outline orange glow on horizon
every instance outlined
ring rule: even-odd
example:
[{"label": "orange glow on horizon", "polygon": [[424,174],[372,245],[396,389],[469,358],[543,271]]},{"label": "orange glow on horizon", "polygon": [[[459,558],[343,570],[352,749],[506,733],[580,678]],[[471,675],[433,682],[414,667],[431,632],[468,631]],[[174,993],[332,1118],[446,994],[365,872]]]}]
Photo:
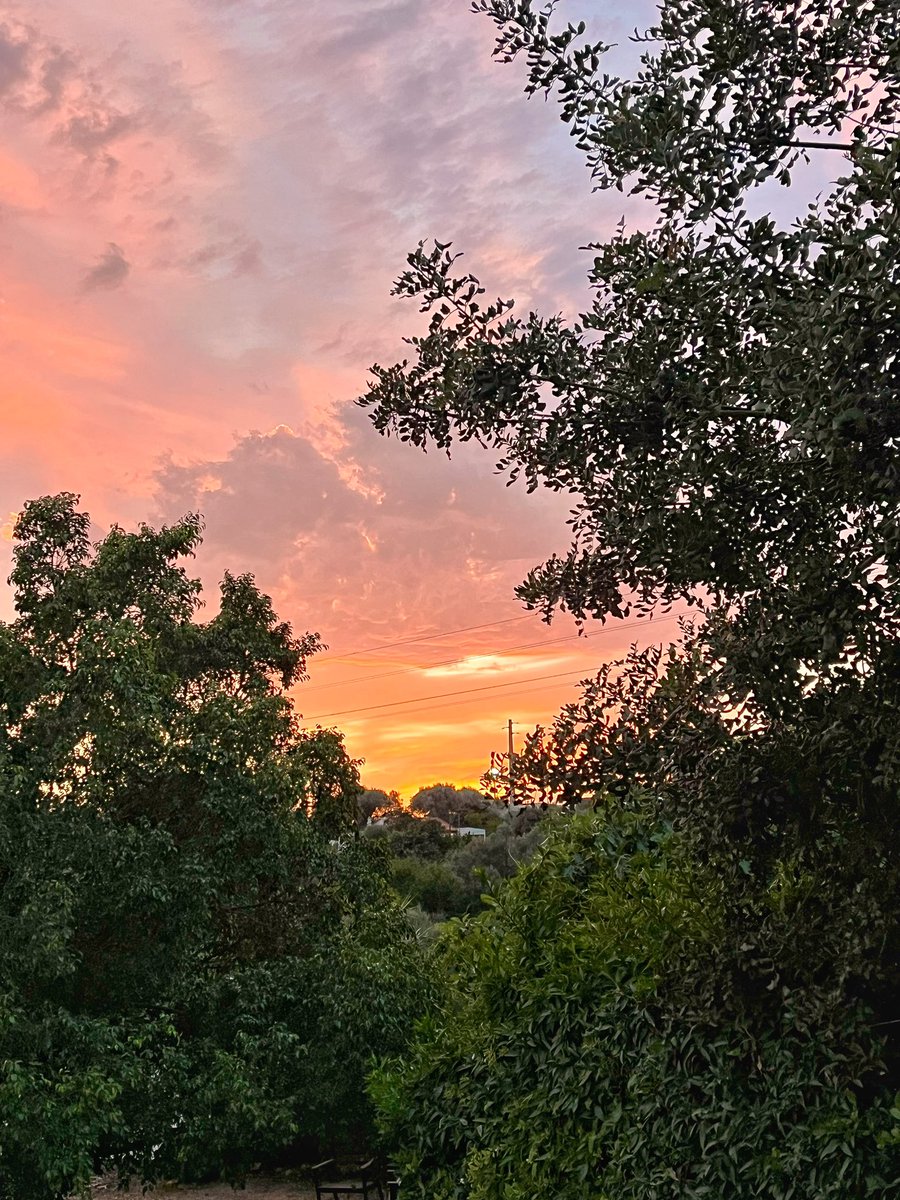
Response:
[{"label": "orange glow on horizon", "polygon": [[[513,719],[516,745],[538,725],[548,726],[563,704],[577,699],[579,681],[595,674],[603,663],[622,657],[634,642],[643,646],[673,640],[678,632],[675,613],[651,620],[615,622],[589,629],[588,636],[577,636],[571,623],[559,621],[547,628],[534,614],[508,626],[480,632],[477,644],[470,635],[444,641],[439,650],[426,644],[403,657],[384,655],[310,660],[310,682],[298,688],[293,700],[306,726],[335,726],[344,732],[350,755],[366,757],[361,772],[365,786],[398,791],[406,801],[420,788],[440,781],[475,788],[490,764],[490,752],[507,750],[507,720]],[[485,654],[484,643],[493,638],[497,652]]]}]

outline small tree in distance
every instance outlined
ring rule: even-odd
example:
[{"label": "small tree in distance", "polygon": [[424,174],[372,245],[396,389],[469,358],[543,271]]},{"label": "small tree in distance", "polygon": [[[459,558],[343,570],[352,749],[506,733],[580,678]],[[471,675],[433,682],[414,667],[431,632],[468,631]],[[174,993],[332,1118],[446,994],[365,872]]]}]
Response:
[{"label": "small tree in distance", "polygon": [[394,790],[387,792],[381,789],[365,788],[360,794],[357,800],[357,807],[360,823],[364,825],[370,821],[377,820],[392,813],[399,813],[403,808],[399,793]]},{"label": "small tree in distance", "polygon": [[443,821],[449,825],[466,824],[469,817],[477,817],[489,808],[489,802],[483,794],[471,788],[459,788],[449,783],[436,783],[418,790],[410,801],[410,810],[415,813],[424,814]]}]

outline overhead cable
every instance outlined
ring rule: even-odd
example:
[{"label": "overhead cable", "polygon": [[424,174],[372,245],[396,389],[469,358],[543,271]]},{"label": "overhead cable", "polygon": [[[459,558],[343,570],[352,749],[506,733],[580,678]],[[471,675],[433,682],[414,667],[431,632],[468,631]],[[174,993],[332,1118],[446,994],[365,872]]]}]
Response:
[{"label": "overhead cable", "polygon": [[312,720],[319,721],[327,718],[351,715],[411,704],[428,703],[439,699],[465,695],[506,687],[513,687],[518,685],[579,675],[586,677],[584,667],[572,670],[540,676],[535,676],[517,681],[510,681],[438,694],[434,696],[426,696],[322,714],[315,718],[303,718],[308,721]]},{"label": "overhead cable", "polygon": [[523,650],[557,645],[561,643],[579,640],[593,639],[599,636],[629,629],[660,624],[677,619],[676,614],[656,619],[640,620],[608,626],[590,633],[565,635],[561,637],[522,644],[494,651],[482,651],[431,664],[402,667],[373,675],[357,676],[348,679],[304,686],[301,695],[305,696],[312,692],[331,688],[349,686],[360,683],[367,684],[383,679],[416,672],[425,672],[459,664],[471,657],[499,657]]},{"label": "overhead cable", "polygon": [[491,622],[402,639],[393,642],[385,643],[358,650],[344,652],[340,654],[325,653],[318,655],[316,661],[352,658],[390,648],[421,642],[434,641],[460,633],[471,632],[526,620],[536,614],[530,612],[514,617]]}]

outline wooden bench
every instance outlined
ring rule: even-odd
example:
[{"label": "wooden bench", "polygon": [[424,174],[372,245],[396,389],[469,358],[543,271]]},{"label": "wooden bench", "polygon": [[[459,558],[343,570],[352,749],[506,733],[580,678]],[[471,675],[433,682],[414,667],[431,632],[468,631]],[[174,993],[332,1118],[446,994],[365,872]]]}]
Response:
[{"label": "wooden bench", "polygon": [[387,1196],[388,1200],[399,1200],[399,1194],[400,1180],[396,1172],[390,1171],[386,1180]]},{"label": "wooden bench", "polygon": [[392,1176],[388,1181],[383,1163],[374,1157],[365,1162],[355,1171],[347,1173],[345,1177],[339,1177],[334,1159],[327,1159],[311,1168],[317,1200],[338,1200],[342,1197],[352,1196],[361,1197],[365,1200],[386,1200],[385,1187],[392,1200],[397,1196],[398,1181]]}]

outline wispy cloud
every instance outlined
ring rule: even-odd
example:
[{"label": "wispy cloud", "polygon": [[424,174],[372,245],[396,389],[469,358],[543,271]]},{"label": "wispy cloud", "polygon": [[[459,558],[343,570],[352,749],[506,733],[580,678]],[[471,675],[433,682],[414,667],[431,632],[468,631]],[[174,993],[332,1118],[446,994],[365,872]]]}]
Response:
[{"label": "wispy cloud", "polygon": [[130,265],[121,247],[111,242],[92,267],[85,272],[81,286],[83,291],[89,292],[100,289],[113,289],[123,285],[130,271]]},{"label": "wispy cloud", "polygon": [[[320,629],[337,650],[517,615],[511,589],[529,566],[565,542],[566,501],[504,488],[488,455],[465,447],[451,461],[380,438],[350,401],[364,389],[367,365],[403,354],[402,337],[421,320],[413,308],[389,298],[390,284],[419,238],[452,239],[492,293],[517,296],[523,306],[572,312],[586,301],[585,266],[575,249],[614,227],[628,201],[596,195],[551,106],[524,102],[521,64],[503,69],[490,62],[492,28],[457,0],[305,0],[299,20],[297,0],[78,0],[6,0],[0,24],[0,101],[5,125],[0,174],[5,259],[0,331],[5,373],[0,450],[0,512],[16,511],[33,494],[64,488],[81,492],[99,525],[200,509],[208,524],[201,570],[209,583],[225,568],[253,570],[296,626]],[[360,747],[378,771],[395,768],[410,779],[429,751],[428,736],[405,740],[406,758],[379,740],[384,723],[363,722]],[[522,635],[487,630],[459,645],[479,680],[514,666],[487,663]],[[484,756],[460,736],[443,738],[439,774]],[[348,685],[372,702],[401,695],[400,682]],[[448,649],[421,644],[413,665],[432,666]]]},{"label": "wispy cloud", "polygon": [[565,654],[548,655],[536,654],[511,655],[483,654],[468,655],[457,662],[425,668],[423,674],[431,678],[490,676],[492,680],[504,675],[515,676],[524,673],[535,673],[557,667],[568,658]]}]

